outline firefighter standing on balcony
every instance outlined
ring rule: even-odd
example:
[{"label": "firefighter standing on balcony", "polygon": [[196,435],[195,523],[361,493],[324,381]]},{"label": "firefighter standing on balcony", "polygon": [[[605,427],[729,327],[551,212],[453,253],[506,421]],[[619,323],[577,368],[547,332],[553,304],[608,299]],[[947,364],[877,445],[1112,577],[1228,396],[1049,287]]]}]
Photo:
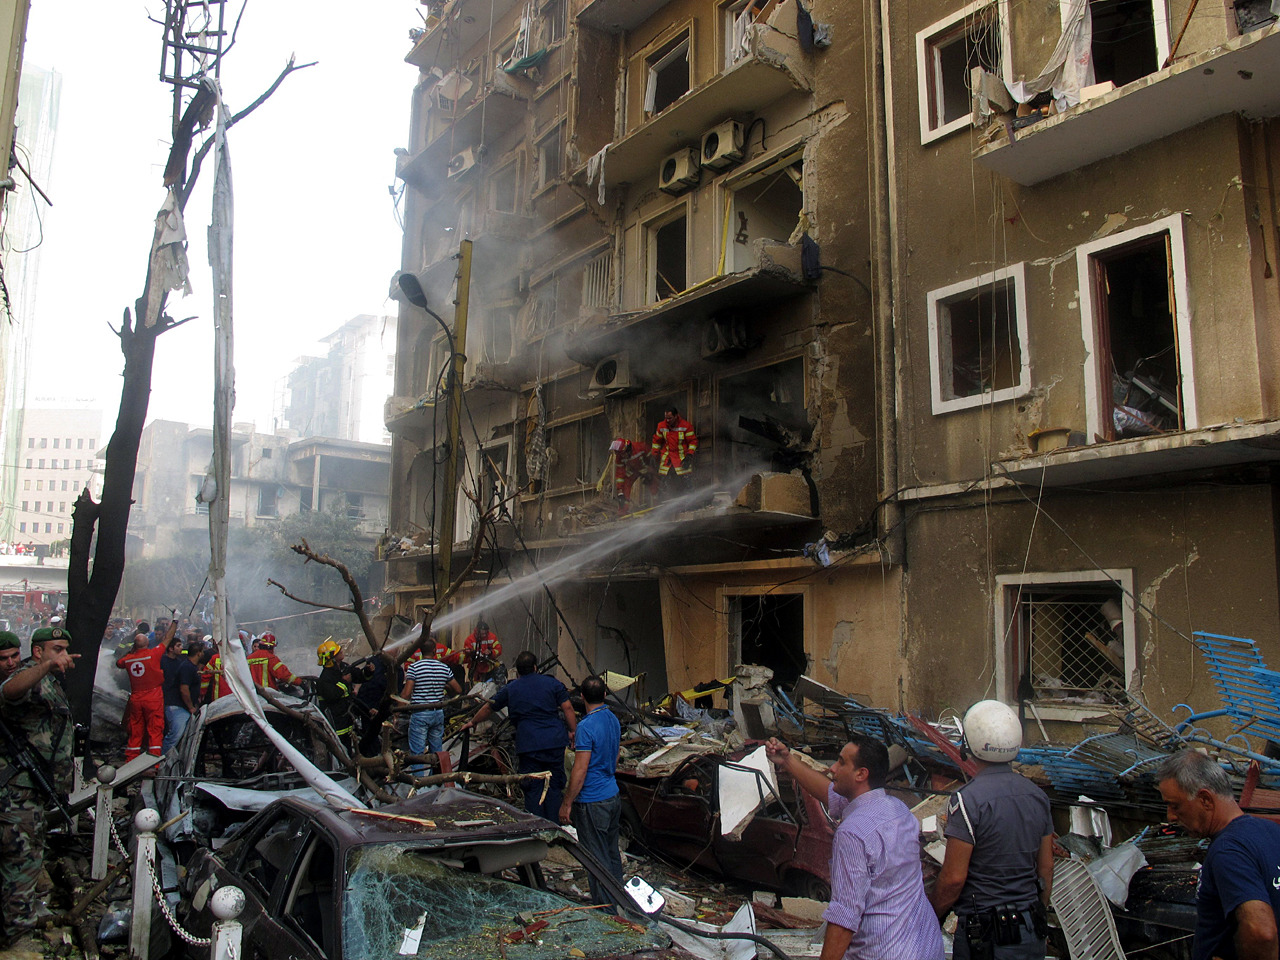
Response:
[{"label": "firefighter standing on balcony", "polygon": [[247,660],[251,676],[256,685],[265,688],[278,689],[278,684],[284,683],[296,686],[300,684],[300,679],[273,653],[277,642],[274,633],[266,631],[254,642],[254,648]]},{"label": "firefighter standing on balcony", "polygon": [[682,418],[673,404],[665,409],[663,419],[659,422],[651,443],[651,454],[658,458],[658,473],[668,499],[689,492],[691,485],[692,459],[698,448],[698,439],[692,424]]},{"label": "firefighter standing on balcony", "polygon": [[623,438],[616,438],[610,445],[614,468],[614,495],[621,514],[629,513],[632,509],[650,506],[656,497],[658,483],[649,452],[638,442]]}]

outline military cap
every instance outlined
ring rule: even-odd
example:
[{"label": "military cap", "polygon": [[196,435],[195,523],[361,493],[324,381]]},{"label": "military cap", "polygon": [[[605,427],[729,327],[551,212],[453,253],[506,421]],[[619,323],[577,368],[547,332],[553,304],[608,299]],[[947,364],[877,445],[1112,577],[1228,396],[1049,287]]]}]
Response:
[{"label": "military cap", "polygon": [[0,650],[4,650],[20,648],[20,641],[17,635],[10,631],[0,631]]},{"label": "military cap", "polygon": [[31,639],[32,644],[49,642],[55,640],[64,640],[71,642],[72,638],[69,632],[60,627],[47,627],[34,630]]}]

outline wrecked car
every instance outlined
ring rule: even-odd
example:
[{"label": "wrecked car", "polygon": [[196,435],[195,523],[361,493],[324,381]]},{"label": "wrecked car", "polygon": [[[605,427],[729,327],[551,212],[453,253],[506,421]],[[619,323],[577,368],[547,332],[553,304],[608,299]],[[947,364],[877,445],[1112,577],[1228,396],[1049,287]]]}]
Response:
[{"label": "wrecked car", "polygon": [[[508,804],[449,786],[374,811],[340,810],[291,797],[276,801],[239,829],[219,851],[199,850],[188,868],[183,899],[188,906],[183,925],[205,937],[212,927],[211,893],[232,884],[245,891],[246,905],[241,915],[245,956],[348,960],[404,956],[556,960],[571,955],[588,957],[689,958],[635,908],[622,888],[560,829]],[[557,874],[569,864],[585,868],[623,904],[621,917],[568,899],[549,888],[541,866],[545,861]]]},{"label": "wrecked car", "polygon": [[623,833],[650,851],[683,866],[695,866],[738,879],[746,883],[823,901],[830,899],[830,864],[834,825],[824,806],[798,788],[786,773],[778,773],[778,797],[767,798],[737,839],[724,836],[720,828],[719,781],[726,759],[706,753],[683,761],[667,776],[653,777],[619,769],[616,778],[623,795]]},{"label": "wrecked car", "polygon": [[[185,816],[165,830],[165,839],[172,844],[209,845],[277,798],[290,794],[318,799],[299,774],[260,729],[234,696],[225,696],[205,705],[187,726],[180,740],[158,767],[155,782],[145,788],[155,795],[147,800],[167,822],[183,812]],[[299,699],[275,692],[279,706],[266,700],[261,701],[268,722],[323,771],[334,771],[337,779],[346,776],[331,755],[328,743],[337,739],[328,721],[314,704]],[[354,790],[354,782],[348,780],[345,785]]]}]

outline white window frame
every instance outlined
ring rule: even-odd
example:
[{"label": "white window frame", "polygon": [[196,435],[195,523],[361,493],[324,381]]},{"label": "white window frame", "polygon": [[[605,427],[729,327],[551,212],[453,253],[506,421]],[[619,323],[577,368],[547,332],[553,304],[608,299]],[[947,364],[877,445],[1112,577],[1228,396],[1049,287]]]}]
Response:
[{"label": "white window frame", "polygon": [[[518,214],[521,207],[521,198],[520,181],[521,177],[520,158],[516,156],[496,170],[490,177],[488,185],[489,189],[488,208],[495,212],[506,214]],[[503,210],[498,205],[498,195],[500,184],[500,179],[509,174],[513,175],[514,180],[511,197],[512,202],[510,210]]]},{"label": "white window frame", "polygon": [[[1013,589],[1024,586],[1109,583],[1118,584],[1121,592],[1125,690],[1141,693],[1136,640],[1136,608],[1132,568],[1119,569],[1025,573],[997,575],[994,614],[995,675],[999,696],[1007,702],[1017,702],[1017,677],[1011,676],[1009,657],[1011,607],[1008,602]],[[1078,721],[1099,715],[1105,708],[1101,705],[1042,704],[1036,701],[1036,712],[1041,719]]]},{"label": "white window frame", "polygon": [[1099,253],[1167,232],[1170,238],[1169,247],[1174,275],[1173,280],[1175,303],[1174,321],[1178,343],[1178,361],[1181,380],[1183,431],[1199,429],[1196,398],[1189,291],[1186,258],[1185,233],[1182,214],[1175,214],[1165,218],[1080,245],[1076,250],[1077,272],[1082,333],[1085,351],[1085,386],[1086,436],[1107,436],[1103,414],[1103,390],[1110,390],[1110,382],[1103,383],[1098,364],[1097,322],[1092,279],[1092,258]]},{"label": "white window frame", "polygon": [[[1019,263],[930,291],[927,296],[932,412],[936,415],[1012,400],[1027,394],[1031,391],[1030,350],[1026,295],[1025,262]],[[1011,281],[1014,289],[1015,326],[1019,341],[1020,367],[1017,381],[1013,386],[965,397],[947,398],[943,385],[945,376],[950,374],[949,349],[944,351],[941,340],[942,328],[939,313],[944,302],[958,295],[1003,281]]]},{"label": "white window frame", "polygon": [[[1157,68],[1155,72],[1160,72],[1169,56],[1171,47],[1170,32],[1170,17],[1168,0],[1149,0],[1152,11],[1153,27]],[[1060,0],[1060,17],[1065,22],[1070,0]]]},{"label": "white window frame", "polygon": [[972,113],[964,115],[948,123],[934,126],[933,110],[930,105],[929,88],[930,72],[935,69],[932,42],[940,35],[951,31],[960,23],[990,8],[994,8],[999,31],[1000,65],[1001,78],[1007,83],[1012,80],[1011,63],[1012,55],[1009,31],[1009,0],[975,0],[949,16],[930,25],[916,34],[916,51],[919,118],[922,144],[927,144],[972,125]]},{"label": "white window frame", "polygon": [[[693,90],[694,83],[693,72],[694,66],[692,46],[692,29],[688,28],[683,31],[683,38],[664,55],[652,63],[646,62],[646,79],[643,115],[647,118],[655,115],[660,111],[655,111],[658,76],[662,69],[683,54],[688,64],[688,85],[686,91],[677,99],[662,109],[668,109]],[[681,35],[677,34],[672,40],[679,39]]]}]

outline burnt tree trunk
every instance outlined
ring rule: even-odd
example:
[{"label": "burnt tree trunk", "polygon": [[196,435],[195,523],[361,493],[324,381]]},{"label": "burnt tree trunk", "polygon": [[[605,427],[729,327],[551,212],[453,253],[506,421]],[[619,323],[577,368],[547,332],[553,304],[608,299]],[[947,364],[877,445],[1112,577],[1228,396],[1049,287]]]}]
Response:
[{"label": "burnt tree trunk", "polygon": [[[68,576],[69,599],[66,625],[72,637],[71,652],[81,655],[79,668],[66,674],[66,691],[77,723],[88,724],[98,655],[124,572],[126,540],[139,445],[148,410],[156,337],[174,324],[163,317],[150,329],[133,320],[126,310],[119,335],[125,359],[121,397],[115,429],[105,452],[106,462],[101,502],[94,502],[86,487],[75,501]],[[135,316],[146,317],[146,294],[135,304]]]}]

